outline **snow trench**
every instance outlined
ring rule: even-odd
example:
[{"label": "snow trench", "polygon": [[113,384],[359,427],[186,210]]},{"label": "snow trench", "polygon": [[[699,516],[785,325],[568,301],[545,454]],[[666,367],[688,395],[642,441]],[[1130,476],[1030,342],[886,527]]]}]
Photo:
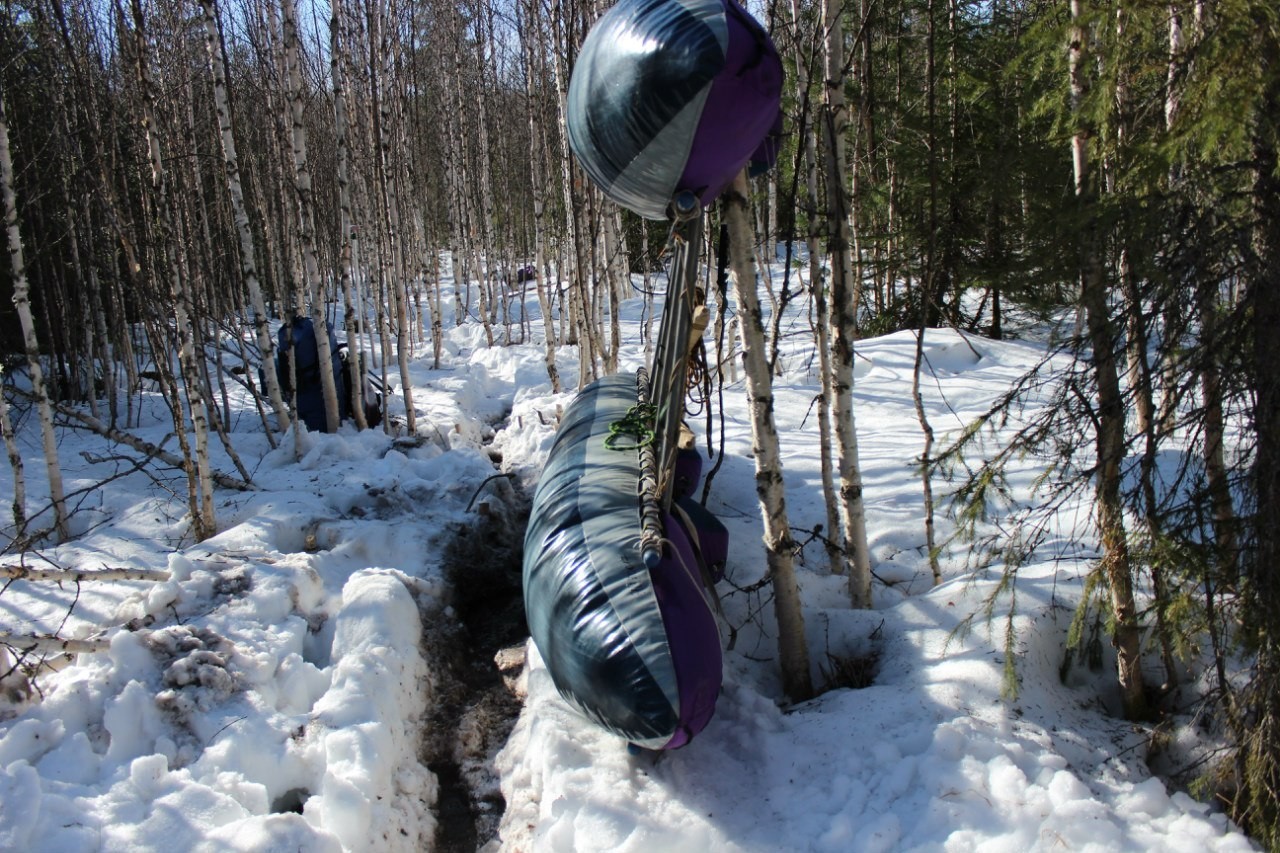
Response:
[{"label": "snow trench", "polygon": [[[521,641],[522,611],[518,604],[520,498],[506,476],[493,480],[496,452],[485,447],[503,412],[476,411],[424,386],[415,401],[428,424],[420,437],[398,440],[373,430],[292,436],[273,450],[263,445],[254,476],[260,490],[227,497],[219,507],[220,534],[202,543],[158,549],[157,536],[183,541],[180,522],[168,529],[146,478],[118,481],[111,495],[120,505],[113,520],[64,548],[59,563],[97,562],[168,571],[169,580],[63,590],[63,599],[23,582],[8,586],[3,605],[31,615],[34,630],[63,630],[67,638],[108,638],[108,652],[62,660],[40,680],[41,694],[0,702],[0,849],[34,853],[136,849],[354,851],[472,850],[495,836],[503,805],[492,763],[519,709],[493,659],[501,647]],[[517,673],[523,661],[506,656],[503,666]]]}]

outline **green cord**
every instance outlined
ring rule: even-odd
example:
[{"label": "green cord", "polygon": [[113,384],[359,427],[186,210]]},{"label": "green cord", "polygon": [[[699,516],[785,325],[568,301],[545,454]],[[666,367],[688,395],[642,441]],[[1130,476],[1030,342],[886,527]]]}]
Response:
[{"label": "green cord", "polygon": [[[653,444],[655,438],[654,425],[657,412],[653,404],[636,404],[619,420],[611,423],[608,428],[609,433],[604,440],[604,445],[608,450],[622,451],[635,450]],[[625,444],[618,443],[623,437],[631,439],[631,443]]]}]

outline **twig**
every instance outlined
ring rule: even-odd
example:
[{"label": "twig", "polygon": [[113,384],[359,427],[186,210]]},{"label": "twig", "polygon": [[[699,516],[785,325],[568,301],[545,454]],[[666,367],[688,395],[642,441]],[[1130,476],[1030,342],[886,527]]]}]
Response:
[{"label": "twig", "polygon": [[503,478],[512,479],[515,475],[511,473],[497,473],[486,478],[477,488],[466,508],[465,512],[470,512],[475,501],[479,496],[484,487],[490,482],[496,479]]},{"label": "twig", "polygon": [[744,587],[736,584],[731,580],[727,578],[725,579],[728,584],[733,587],[734,592],[751,594],[770,585],[773,583],[773,577],[771,573],[767,573],[758,580]]},{"label": "twig", "polygon": [[206,748],[221,734],[232,726],[246,719],[246,716],[240,716],[228,722],[212,735],[209,738],[205,743]]}]

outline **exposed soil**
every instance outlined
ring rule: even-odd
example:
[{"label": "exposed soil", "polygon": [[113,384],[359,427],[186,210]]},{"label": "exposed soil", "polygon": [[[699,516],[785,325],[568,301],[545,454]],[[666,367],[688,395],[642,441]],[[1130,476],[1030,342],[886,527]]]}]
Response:
[{"label": "exposed soil", "polygon": [[456,529],[444,549],[445,572],[452,592],[448,611],[425,630],[428,650],[440,680],[424,739],[424,762],[438,778],[436,850],[446,853],[473,853],[495,837],[505,806],[492,760],[507,740],[522,704],[511,689],[523,663],[523,643],[527,635],[521,591],[522,540],[528,514],[528,499],[505,478],[493,480],[476,501],[474,522]]}]

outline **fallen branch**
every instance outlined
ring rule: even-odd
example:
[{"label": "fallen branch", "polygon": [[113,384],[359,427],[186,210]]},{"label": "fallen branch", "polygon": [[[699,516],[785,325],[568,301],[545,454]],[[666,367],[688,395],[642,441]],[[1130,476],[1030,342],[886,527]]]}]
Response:
[{"label": "fallen branch", "polygon": [[80,570],[56,568],[50,569],[42,569],[16,565],[0,565],[0,579],[16,580],[86,582],[93,581],[164,581],[170,578],[169,572],[162,570],[116,568],[114,569]]},{"label": "fallen branch", "polygon": [[16,634],[6,631],[0,631],[0,645],[7,646],[21,653],[34,651],[51,652],[65,654],[94,654],[108,652],[111,643],[106,639],[89,640],[65,639],[48,635],[26,635]]},{"label": "fallen branch", "polygon": [[[58,412],[75,420],[102,436],[126,445],[147,456],[156,458],[180,470],[186,470],[186,465],[182,458],[142,439],[109,426],[92,416],[65,404],[55,402],[54,406]],[[214,471],[211,478],[221,487],[242,491],[256,491],[257,487],[240,479]],[[30,393],[18,388],[11,388],[12,391],[29,399],[34,399]]]}]

